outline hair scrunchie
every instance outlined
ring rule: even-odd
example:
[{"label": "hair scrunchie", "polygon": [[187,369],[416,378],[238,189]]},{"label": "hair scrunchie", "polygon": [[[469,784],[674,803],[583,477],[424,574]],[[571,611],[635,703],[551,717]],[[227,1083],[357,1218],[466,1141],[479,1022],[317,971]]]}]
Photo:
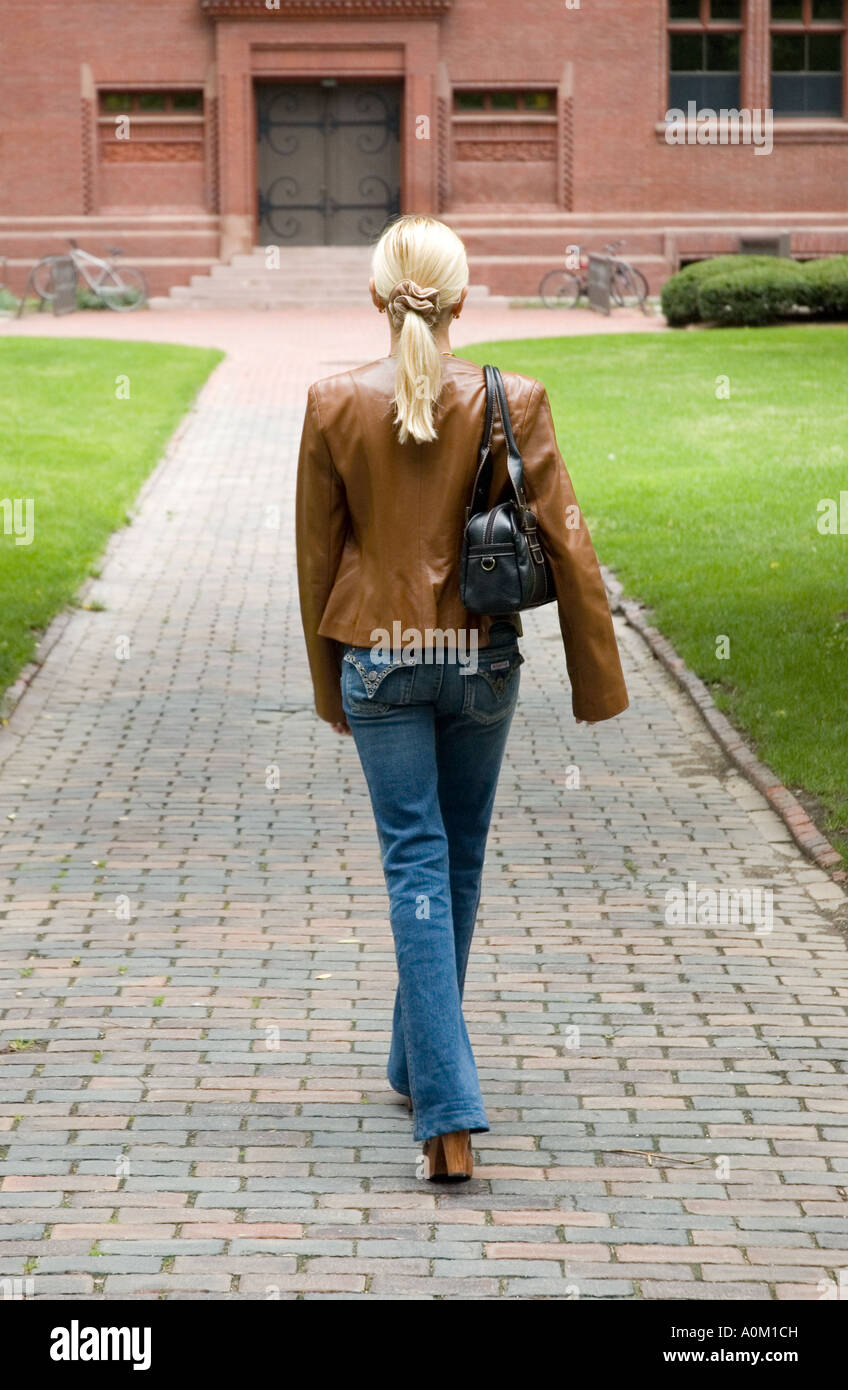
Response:
[{"label": "hair scrunchie", "polygon": [[391,321],[396,330],[400,330],[407,312],[412,311],[421,316],[428,325],[433,326],[439,317],[439,290],[435,287],[422,288],[411,279],[405,279],[396,284],[388,297],[386,307]]}]

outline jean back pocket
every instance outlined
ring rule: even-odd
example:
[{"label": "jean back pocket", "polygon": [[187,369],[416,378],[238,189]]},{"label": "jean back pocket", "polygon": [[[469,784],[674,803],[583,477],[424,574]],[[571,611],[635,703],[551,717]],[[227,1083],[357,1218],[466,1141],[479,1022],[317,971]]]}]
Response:
[{"label": "jean back pocket", "polygon": [[463,706],[463,713],[480,723],[495,723],[508,716],[514,708],[517,700],[520,677],[520,666],[525,661],[519,650],[517,636],[514,642],[507,645],[499,644],[484,648],[477,653],[476,662],[472,662],[463,677],[466,691]]},{"label": "jean back pocket", "polygon": [[374,654],[371,648],[348,646],[343,650],[341,684],[342,703],[346,714],[369,716],[384,714],[399,705],[407,704],[410,698],[414,669],[410,662],[400,659],[388,661]]}]

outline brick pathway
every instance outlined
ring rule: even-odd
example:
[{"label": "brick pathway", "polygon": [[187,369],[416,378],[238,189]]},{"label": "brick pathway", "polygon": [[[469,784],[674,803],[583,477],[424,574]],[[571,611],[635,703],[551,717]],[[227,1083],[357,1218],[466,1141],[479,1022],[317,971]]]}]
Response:
[{"label": "brick pathway", "polygon": [[[726,762],[693,711],[629,628],[618,626],[633,705],[623,718],[589,730],[573,726],[554,610],[527,615],[522,695],[499,791],[466,1007],[493,1129],[477,1138],[475,1181],[443,1192],[417,1181],[410,1120],[383,1078],[395,972],[375,832],[355,748],[313,717],[296,607],[291,510],[296,448],[306,382],[383,349],[370,325],[238,316],[195,316],[191,331],[231,349],[168,457],[145,488],[135,524],[114,539],[95,592],[106,611],[76,611],[0,737],[0,928],[2,1034],[27,1046],[2,1053],[0,1276],[34,1297],[469,1298],[821,1299],[848,1277],[848,1099],[844,1079],[848,954],[831,918],[843,895],[799,855],[782,824]],[[667,924],[666,892],[692,880],[701,888],[772,888],[774,927]],[[120,331],[152,337],[180,334],[177,315],[148,316]],[[57,333],[115,331],[115,320],[93,315],[39,327]],[[501,336],[516,323],[469,316],[468,337]]]}]

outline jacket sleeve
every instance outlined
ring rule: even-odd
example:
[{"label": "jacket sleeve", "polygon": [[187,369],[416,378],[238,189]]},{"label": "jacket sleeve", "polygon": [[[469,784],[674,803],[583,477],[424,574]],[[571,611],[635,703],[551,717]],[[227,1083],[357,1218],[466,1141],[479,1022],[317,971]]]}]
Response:
[{"label": "jacket sleeve", "polygon": [[595,722],[608,719],[624,711],[629,703],[605,587],[590,536],[557,444],[549,400],[542,382],[536,382],[530,394],[521,433],[521,440],[527,504],[536,513],[542,540],[554,577],[560,626],[572,692],[572,707],[575,718]]},{"label": "jacket sleeve", "polygon": [[314,386],[310,386],[299,451],[295,499],[297,571],[301,615],[317,714],[332,724],[345,720],[340,691],[340,643],[317,633],[339,564],[348,524],[348,513],[344,484],[335,469],[322,431]]}]

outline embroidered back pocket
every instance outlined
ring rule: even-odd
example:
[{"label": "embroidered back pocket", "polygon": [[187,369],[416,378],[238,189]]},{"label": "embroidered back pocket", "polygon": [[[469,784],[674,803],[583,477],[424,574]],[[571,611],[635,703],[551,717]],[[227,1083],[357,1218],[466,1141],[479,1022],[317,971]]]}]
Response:
[{"label": "embroidered back pocket", "polygon": [[409,702],[415,667],[402,659],[388,662],[374,658],[370,648],[348,646],[345,650],[342,659],[341,693],[343,707],[346,713],[369,716],[388,713],[392,708]]},{"label": "embroidered back pocket", "polygon": [[463,712],[480,723],[494,723],[508,716],[514,709],[518,694],[520,665],[525,661],[516,644],[506,649],[502,647],[481,650],[477,655],[476,669],[472,666],[463,677],[466,688]]}]

